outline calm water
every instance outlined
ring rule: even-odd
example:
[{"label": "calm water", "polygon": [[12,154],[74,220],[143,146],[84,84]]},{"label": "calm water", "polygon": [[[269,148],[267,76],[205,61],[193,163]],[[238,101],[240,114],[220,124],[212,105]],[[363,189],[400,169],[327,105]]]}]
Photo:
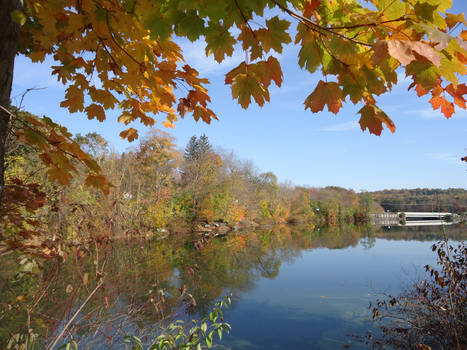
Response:
[{"label": "calm water", "polygon": [[[31,280],[35,287],[31,289],[22,284],[0,287],[2,302],[12,299],[12,289],[32,300],[55,275],[53,286],[40,301],[32,315],[31,327],[46,344],[59,332],[96,284],[95,273],[96,265],[104,274],[104,287],[99,290],[78,316],[70,329],[82,348],[100,349],[124,348],[121,342],[123,335],[130,333],[143,336],[153,333],[160,319],[196,317],[208,311],[216,300],[231,292],[233,296],[233,304],[225,313],[225,320],[230,323],[233,329],[230,335],[224,338],[223,347],[234,349],[336,349],[350,343],[352,350],[363,347],[347,334],[362,335],[371,327],[368,305],[383,294],[396,294],[423,276],[423,265],[435,263],[435,257],[430,248],[433,242],[443,237],[438,227],[387,230],[371,228],[331,228],[312,231],[281,228],[211,240],[199,251],[186,242],[142,242],[114,245],[102,248],[97,258],[95,252],[81,252],[75,249],[59,267],[52,264],[45,266],[39,278]],[[12,334],[24,333],[25,311],[19,311],[0,320],[0,345],[4,345]],[[467,228],[460,226],[447,227],[445,234],[456,240],[466,240]],[[198,305],[194,308],[185,307],[181,300],[188,301],[187,296],[179,297],[182,285],[195,299]],[[2,277],[5,281],[13,277],[2,271]],[[87,273],[86,281],[83,285],[83,276]]]},{"label": "calm water", "polygon": [[316,248],[303,250],[297,258],[282,265],[279,273],[275,279],[259,278],[251,291],[238,294],[238,302],[227,317],[233,326],[232,337],[225,343],[235,349],[331,349],[344,344],[352,343],[352,338],[346,337],[347,334],[362,334],[370,327],[368,305],[383,293],[396,293],[404,286],[415,278],[425,264],[434,261],[430,249],[431,242],[409,241],[396,241],[377,238],[370,249],[360,241],[357,245],[341,249]]}]

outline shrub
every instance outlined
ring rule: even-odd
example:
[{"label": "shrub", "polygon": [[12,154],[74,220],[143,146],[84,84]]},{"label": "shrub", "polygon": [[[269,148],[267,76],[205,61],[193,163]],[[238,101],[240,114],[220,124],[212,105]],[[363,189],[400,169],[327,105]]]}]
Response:
[{"label": "shrub", "polygon": [[432,250],[437,253],[437,269],[426,264],[425,269],[428,274],[427,278],[416,284],[398,297],[389,296],[387,300],[378,300],[373,309],[373,317],[376,321],[381,332],[377,336],[369,334],[365,337],[366,343],[377,349],[381,349],[389,345],[396,349],[420,349],[424,350],[435,349],[452,349],[461,350],[467,348],[467,246],[463,242],[454,247],[445,240],[432,245]]}]

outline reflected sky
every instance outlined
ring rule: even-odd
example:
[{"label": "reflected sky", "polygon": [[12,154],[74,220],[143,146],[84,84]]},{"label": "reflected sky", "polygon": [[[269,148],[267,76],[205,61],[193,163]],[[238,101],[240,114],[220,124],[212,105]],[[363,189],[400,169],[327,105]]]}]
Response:
[{"label": "reflected sky", "polygon": [[[93,297],[73,323],[70,332],[79,343],[80,349],[124,349],[123,339],[126,334],[140,335],[148,346],[163,320],[168,321],[178,318],[187,320],[204,316],[221,296],[233,293],[233,304],[225,313],[225,321],[232,325],[232,333],[224,338],[221,347],[235,349],[337,349],[349,343],[354,350],[364,347],[348,334],[362,335],[371,328],[369,304],[385,294],[397,294],[424,276],[424,265],[435,264],[435,255],[430,249],[432,244],[445,236],[438,228],[388,228],[349,225],[316,229],[283,226],[235,234],[207,241],[202,249],[196,249],[186,240],[169,240],[126,242],[101,247],[99,257],[101,266],[105,266],[104,285]],[[43,297],[31,317],[34,330],[39,334],[39,348],[43,348],[70,318],[97,283],[99,277],[94,277],[96,255],[88,250],[79,260],[67,259],[58,269],[52,261],[45,265],[41,273],[30,276],[21,283],[15,282],[15,260],[10,257],[1,262],[5,267],[0,273],[1,281],[11,281],[8,285],[0,283],[0,303],[17,303],[16,297],[23,294],[27,300],[40,293],[52,273],[57,273],[53,285]],[[11,334],[25,334],[27,314],[21,308],[0,318],[0,349],[6,345]],[[452,225],[445,234],[453,240],[467,240],[467,229],[461,225]],[[180,296],[181,290],[185,290],[196,299],[196,308],[187,307],[187,294]],[[88,285],[83,288],[81,277],[87,271],[89,278]]]},{"label": "reflected sky", "polygon": [[361,242],[357,246],[344,249],[317,248],[302,251],[301,256],[291,262],[282,265],[278,276],[273,280],[265,278],[258,280],[254,289],[238,296],[233,310],[227,312],[226,317],[233,327],[231,335],[223,344],[233,349],[326,349],[341,348],[345,344],[351,344],[351,348],[364,348],[360,344],[346,334],[363,335],[370,326],[369,321],[370,315],[368,304],[383,294],[397,293],[420,277],[425,264],[435,262],[435,257],[430,248],[432,242],[386,240],[377,238],[371,250]]}]

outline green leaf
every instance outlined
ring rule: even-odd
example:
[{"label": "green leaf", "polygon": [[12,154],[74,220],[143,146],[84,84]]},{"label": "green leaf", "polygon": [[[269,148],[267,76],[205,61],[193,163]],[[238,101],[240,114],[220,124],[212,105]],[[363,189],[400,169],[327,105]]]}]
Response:
[{"label": "green leaf", "polygon": [[235,38],[231,35],[227,29],[219,24],[215,23],[210,23],[206,34],[205,38],[207,45],[205,50],[207,56],[212,54],[217,62],[222,62],[226,56],[232,56],[234,50],[233,46],[236,42]]},{"label": "green leaf", "polygon": [[436,6],[438,11],[444,12],[448,9],[452,7],[452,0],[419,0],[420,2],[424,2],[434,6]]},{"label": "green leaf", "polygon": [[307,43],[302,46],[299,52],[299,59],[298,63],[301,68],[305,67],[308,71],[312,73],[316,71],[322,63],[321,59],[323,55],[323,51],[321,47],[318,43],[316,39]]},{"label": "green leaf", "polygon": [[456,85],[458,84],[458,79],[455,73],[457,72],[463,74],[461,73],[465,74],[465,65],[461,64],[458,60],[450,60],[444,57],[441,61],[440,73],[449,81]]},{"label": "green leaf", "polygon": [[144,23],[144,26],[150,31],[150,35],[152,39],[156,39],[164,40],[169,37],[172,30],[172,26],[168,23],[160,16],[156,14],[153,14],[148,17]]},{"label": "green leaf", "polygon": [[184,36],[188,38],[192,42],[198,39],[204,32],[204,21],[197,15],[196,11],[190,11],[183,16],[175,25],[175,33],[180,36]]},{"label": "green leaf", "polygon": [[438,5],[433,5],[426,2],[425,3],[417,2],[414,7],[415,14],[420,17],[428,21],[432,22],[434,17],[434,15],[437,10]]},{"label": "green leaf", "polygon": [[31,145],[35,145],[40,146],[45,144],[46,140],[41,134],[32,129],[33,128],[25,128],[24,130],[24,134],[26,138],[28,143]]},{"label": "green leaf", "polygon": [[243,74],[239,74],[233,79],[232,90],[232,97],[238,100],[239,104],[245,109],[250,105],[252,96],[257,104],[260,106],[263,106],[265,101],[269,101],[269,93],[260,83],[256,78],[251,75]]},{"label": "green leaf", "polygon": [[276,16],[266,21],[267,30],[262,29],[257,31],[257,35],[262,44],[263,49],[267,52],[272,49],[279,53],[282,53],[282,48],[283,44],[287,44],[292,41],[290,35],[286,32],[289,27],[291,23],[286,20],[282,20],[277,16]]},{"label": "green leaf", "polygon": [[379,0],[377,6],[378,10],[382,11],[385,14],[387,18],[391,19],[395,19],[400,17],[406,14],[407,9],[407,5],[403,2],[400,1],[402,0]]},{"label": "green leaf", "polygon": [[205,340],[208,347],[209,348],[213,347],[212,346],[212,339],[213,331],[211,331],[208,336],[207,336]]},{"label": "green leaf", "polygon": [[26,23],[27,19],[26,15],[21,11],[19,10],[13,10],[10,14],[12,20],[22,26]]},{"label": "green leaf", "polygon": [[329,49],[332,53],[334,57],[336,57],[345,63],[350,65],[359,63],[359,58],[356,45],[352,44],[347,40],[344,40],[334,35],[329,42]]},{"label": "green leaf", "polygon": [[349,96],[351,101],[355,104],[361,100],[363,96],[363,88],[360,84],[357,76],[353,76],[350,74],[343,74],[339,76],[340,82],[342,86],[342,92],[344,97]]},{"label": "green leaf", "polygon": [[411,75],[416,83],[421,85],[425,90],[430,90],[434,88],[438,83],[439,76],[439,72],[437,68],[427,60],[418,60],[412,62],[406,66],[406,74],[407,76]]}]

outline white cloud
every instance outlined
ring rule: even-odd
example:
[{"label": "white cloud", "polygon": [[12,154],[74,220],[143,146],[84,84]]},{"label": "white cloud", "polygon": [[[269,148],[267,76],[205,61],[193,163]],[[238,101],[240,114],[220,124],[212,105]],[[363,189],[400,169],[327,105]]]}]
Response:
[{"label": "white cloud", "polygon": [[357,121],[348,121],[350,122],[346,122],[334,125],[331,125],[321,129],[322,131],[326,131],[337,132],[347,131],[359,128],[359,125]]},{"label": "white cloud", "polygon": [[227,56],[225,58],[221,63],[216,62],[213,56],[206,57],[205,49],[206,43],[200,39],[194,42],[191,42],[187,40],[183,40],[183,42],[178,42],[183,49],[183,54],[186,61],[189,65],[198,70],[201,76],[212,76],[223,75],[242,62],[245,58],[244,52],[240,48],[235,48],[233,55],[231,57]]},{"label": "white cloud", "polygon": [[[420,109],[408,110],[404,112],[405,114],[414,115],[420,117],[421,119],[432,120],[441,119],[445,119],[445,117],[441,112],[440,110],[434,110],[430,108],[426,108],[424,109]],[[455,113],[454,113],[452,117],[455,118],[459,117],[462,118],[467,117],[467,112],[458,108],[457,108]]]}]

